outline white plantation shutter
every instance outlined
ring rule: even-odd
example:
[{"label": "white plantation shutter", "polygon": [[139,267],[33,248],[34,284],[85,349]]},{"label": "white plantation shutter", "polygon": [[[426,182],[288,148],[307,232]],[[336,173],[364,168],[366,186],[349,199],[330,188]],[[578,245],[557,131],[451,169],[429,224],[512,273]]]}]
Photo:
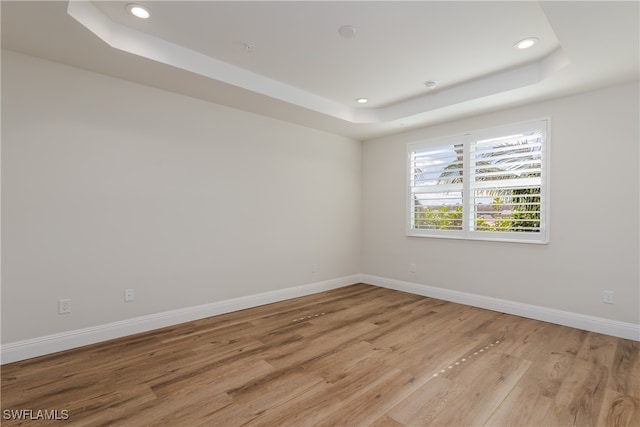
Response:
[{"label": "white plantation shutter", "polygon": [[408,145],[408,199],[407,234],[414,236],[446,237],[543,243],[547,241],[547,180],[546,161],[547,120],[480,131],[465,135]]},{"label": "white plantation shutter", "polygon": [[414,229],[427,230],[462,230],[463,187],[464,183],[463,176],[464,165],[463,158],[463,148],[461,144],[421,148],[410,154],[411,170],[410,184],[411,188],[411,224]]}]

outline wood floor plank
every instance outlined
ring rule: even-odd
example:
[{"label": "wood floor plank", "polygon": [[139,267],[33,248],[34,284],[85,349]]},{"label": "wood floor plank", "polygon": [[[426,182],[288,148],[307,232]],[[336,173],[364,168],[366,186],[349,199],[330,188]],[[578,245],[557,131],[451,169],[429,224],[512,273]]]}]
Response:
[{"label": "wood floor plank", "polygon": [[381,384],[398,375],[399,371],[379,363],[374,369],[362,369],[352,372],[347,376],[334,383],[324,383],[307,394],[291,400],[286,405],[282,405],[278,411],[273,411],[252,421],[251,425],[262,426],[286,425],[293,426],[338,425],[335,420],[331,422],[326,420],[327,415],[340,411],[348,410],[351,402]]},{"label": "wood floor plank", "polygon": [[608,377],[608,368],[578,359],[574,359],[570,368],[561,385],[555,398],[555,411],[559,419],[573,425],[594,425],[600,413]]},{"label": "wood floor plank", "polygon": [[607,389],[605,392],[605,396],[598,421],[597,425],[610,427],[617,426],[640,426],[640,399],[629,395],[623,394]]},{"label": "wood floor plank", "polygon": [[484,424],[488,426],[555,426],[562,425],[555,419],[550,419],[550,412],[554,405],[554,402],[552,398],[540,393],[536,390],[520,385],[516,385],[509,394],[488,419]]},{"label": "wood floor plank", "polygon": [[395,402],[400,398],[402,392],[412,385],[415,379],[412,375],[397,369],[393,369],[389,371],[389,375],[381,376],[381,378],[370,384],[370,387],[364,387],[357,392],[347,397],[343,404],[339,405],[336,410],[324,414],[322,422],[329,425],[342,426],[367,426],[372,424],[384,414],[393,407]]},{"label": "wood floor plank", "polygon": [[431,425],[445,425],[443,424],[434,424],[436,418],[451,405],[455,403],[458,398],[464,391],[460,385],[442,376],[438,376],[431,379],[415,392],[407,398],[390,410],[387,415],[391,418],[406,426]]},{"label": "wood floor plank", "polygon": [[370,427],[404,427],[404,424],[401,423],[386,415],[383,416],[370,425]]},{"label": "wood floor plank", "polygon": [[416,399],[420,402],[414,405],[414,412],[408,416],[406,407],[401,406],[388,413],[391,417],[408,425],[483,425],[503,401],[529,367],[531,362],[497,352],[486,352],[486,354],[472,355],[472,360],[453,366],[425,385],[419,393],[406,399],[409,406],[412,400]]},{"label": "wood floor plank", "polygon": [[274,367],[258,357],[253,357],[247,360],[244,359],[233,362],[225,363],[224,365],[195,363],[188,365],[178,376],[167,378],[151,383],[151,388],[157,396],[178,395],[197,388],[208,387],[212,393],[223,392],[230,388],[237,387],[245,383],[248,378],[254,378],[263,375],[267,375],[275,371]]},{"label": "wood floor plank", "polygon": [[282,374],[250,385],[228,390],[227,394],[233,399],[234,404],[221,409],[213,414],[218,425],[238,426],[248,423],[253,423],[255,419],[268,412],[285,404],[291,400],[323,384],[325,379],[310,373],[300,370],[283,370],[275,372]]},{"label": "wood floor plank", "polygon": [[546,360],[540,359],[534,364],[521,381],[521,385],[526,388],[535,392],[536,394],[554,399],[558,392],[573,363],[574,358],[570,355],[559,353],[548,355]]},{"label": "wood floor plank", "polygon": [[640,342],[616,339],[615,351],[610,367],[609,387],[613,390],[623,394],[631,395],[636,398],[640,398]]},{"label": "wood floor plank", "polygon": [[[63,423],[73,426],[334,426],[381,427],[488,425],[493,426],[640,426],[640,343],[377,287],[361,284],[226,314],[2,366],[2,413],[22,410],[67,410],[70,418]],[[3,415],[2,426],[52,425],[46,420],[7,419]]]}]

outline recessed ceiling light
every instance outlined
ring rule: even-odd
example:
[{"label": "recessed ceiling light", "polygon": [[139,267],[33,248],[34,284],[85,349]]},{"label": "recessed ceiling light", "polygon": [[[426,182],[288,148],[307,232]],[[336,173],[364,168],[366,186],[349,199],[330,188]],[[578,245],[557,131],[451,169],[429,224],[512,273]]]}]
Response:
[{"label": "recessed ceiling light", "polygon": [[368,102],[368,99],[366,98],[357,98],[356,101],[357,103],[364,104]]},{"label": "recessed ceiling light", "polygon": [[127,10],[133,15],[137,17],[142,19],[146,19],[150,17],[150,13],[149,9],[145,7],[138,4],[134,4],[132,3],[126,6]]},{"label": "recessed ceiling light", "polygon": [[338,31],[341,36],[345,38],[351,38],[355,37],[356,33],[356,28],[352,26],[348,25],[346,25],[339,28]]},{"label": "recessed ceiling light", "polygon": [[531,47],[536,43],[540,40],[539,39],[534,37],[530,37],[519,41],[513,46],[517,48],[518,49],[526,49]]}]

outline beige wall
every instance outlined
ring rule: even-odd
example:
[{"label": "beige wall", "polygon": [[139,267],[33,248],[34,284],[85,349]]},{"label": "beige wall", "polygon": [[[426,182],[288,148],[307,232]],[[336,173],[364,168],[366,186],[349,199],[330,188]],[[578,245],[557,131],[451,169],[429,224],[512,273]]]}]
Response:
[{"label": "beige wall", "polygon": [[[638,324],[640,250],[638,84],[624,85],[408,132],[364,143],[10,52],[2,53],[2,343],[9,343],[147,315],[343,277],[360,273]],[[406,143],[543,117],[550,117],[551,185],[550,244],[542,245],[412,238],[405,236],[405,165]],[[73,298],[73,314],[57,315],[57,299]],[[603,288],[617,292],[614,306],[600,303]],[[136,289],[136,302],[123,303],[123,289]],[[412,262],[418,268],[414,275],[407,268]],[[319,265],[318,273],[310,273],[313,262]]]},{"label": "beige wall", "polygon": [[[176,309],[351,275],[360,272],[361,214],[361,146],[360,142],[155,89],[10,52],[2,53],[2,342],[6,343]],[[58,298],[73,298],[72,314],[57,315]],[[135,288],[136,302],[123,303],[123,289]],[[311,264],[318,264],[318,273],[311,273]]]},{"label": "beige wall", "polygon": [[[365,142],[363,148],[363,271],[371,275],[588,315],[635,324],[639,324],[639,232],[639,89],[637,84],[630,84],[458,121]],[[550,177],[550,244],[543,245],[449,240],[405,236],[405,164],[407,143],[442,136],[461,134],[467,131],[546,117],[551,118],[550,141],[551,164]],[[602,293],[604,289],[615,291],[615,305],[601,303]],[[416,274],[409,273],[409,263],[417,264]]]}]

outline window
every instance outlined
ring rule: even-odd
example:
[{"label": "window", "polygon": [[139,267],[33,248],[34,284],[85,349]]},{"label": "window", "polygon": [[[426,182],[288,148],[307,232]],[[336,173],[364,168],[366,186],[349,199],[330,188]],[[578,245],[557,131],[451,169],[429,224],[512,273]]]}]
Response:
[{"label": "window", "polygon": [[533,122],[479,131],[468,134],[416,143],[408,145],[408,200],[407,235],[417,236],[546,243],[548,226],[547,149],[547,120]]}]

